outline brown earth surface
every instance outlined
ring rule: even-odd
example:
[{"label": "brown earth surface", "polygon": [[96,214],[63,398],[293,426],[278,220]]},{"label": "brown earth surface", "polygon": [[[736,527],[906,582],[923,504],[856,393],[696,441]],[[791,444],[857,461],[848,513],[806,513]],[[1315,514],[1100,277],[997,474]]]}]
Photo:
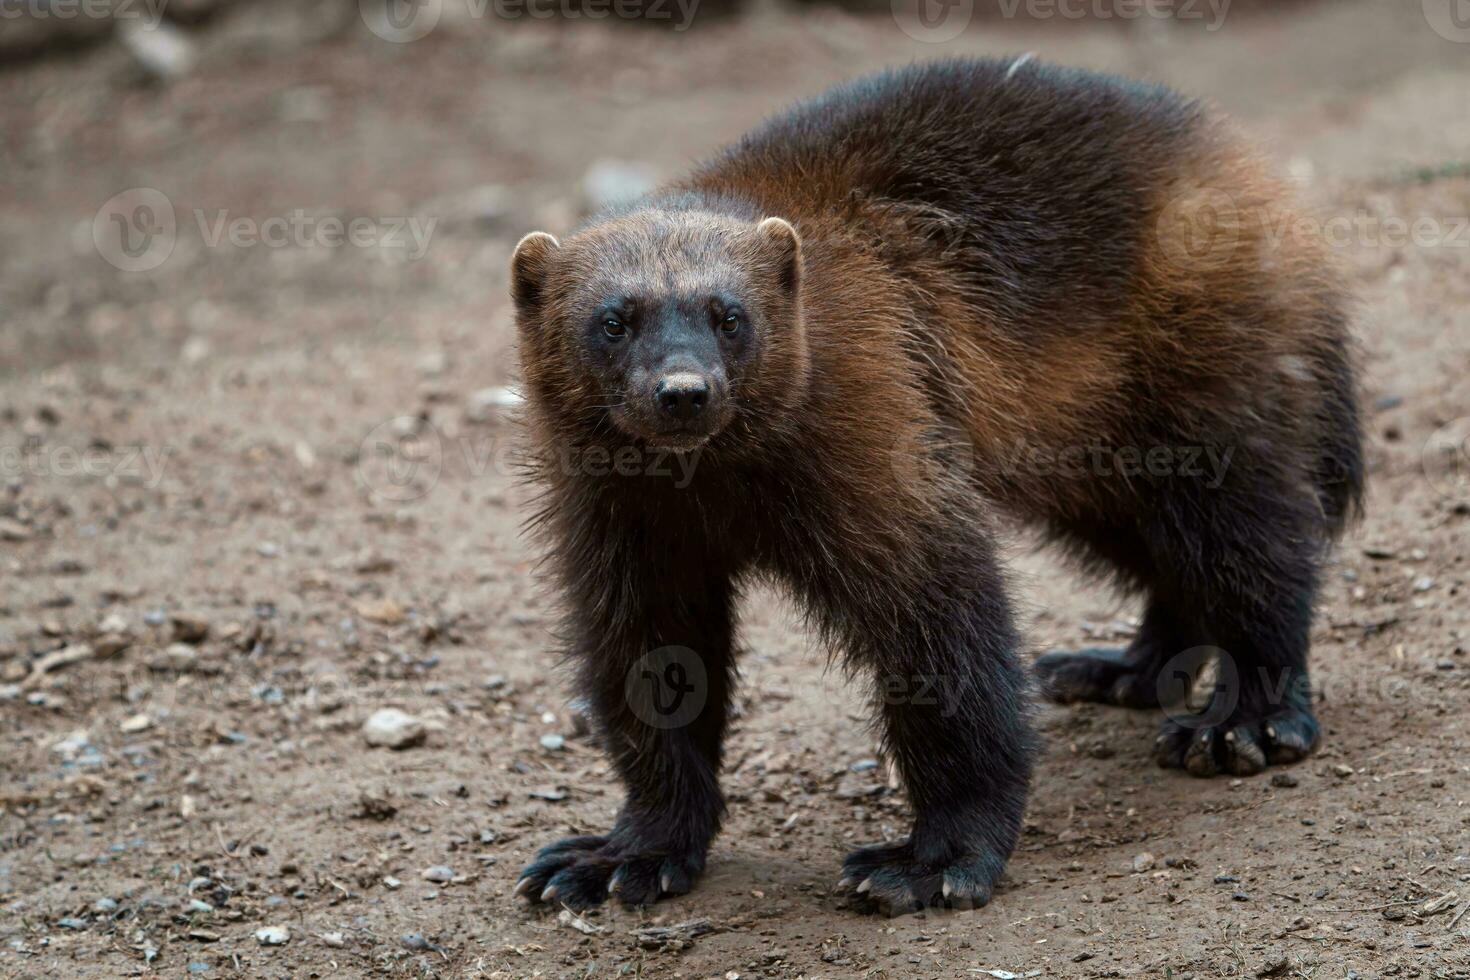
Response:
[{"label": "brown earth surface", "polygon": [[[948,44],[916,43],[885,13],[774,9],[672,29],[450,17],[416,43],[386,43],[322,3],[220,16],[192,29],[198,65],[170,84],[139,84],[134,58],[116,42],[0,71],[0,938],[0,976],[889,977],[1470,977],[1470,850],[1466,742],[1470,423],[1470,46],[1437,33],[1418,0],[1244,6],[1220,25],[981,19]],[[1371,446],[1370,508],[1331,566],[1313,639],[1325,748],[1282,778],[1193,780],[1149,761],[1157,716],[1092,707],[1040,709],[1046,744],[1021,845],[994,903],[980,912],[865,918],[832,890],[845,851],[905,831],[904,796],[885,785],[863,704],[781,596],[754,594],[744,613],[743,691],[725,777],[731,815],[696,893],[640,912],[610,909],[577,920],[526,908],[510,894],[519,868],[548,839],[607,827],[620,793],[599,753],[577,729],[554,650],[552,613],[518,523],[530,506],[508,463],[515,427],[477,393],[515,380],[504,267],[515,239],[533,226],[563,232],[578,219],[583,175],[600,159],[636,161],[671,175],[788,101],[866,69],[949,53],[1021,52],[1168,82],[1216,100],[1262,137],[1325,218],[1349,219],[1338,248],[1360,294]],[[1012,561],[1032,651],[1127,640],[1137,609],[1073,575],[1017,534]],[[232,244],[212,229],[296,214],[316,228],[324,215],[365,218],[381,233],[397,220],[439,218],[419,251],[406,231],[373,245]],[[156,268],[134,272],[106,243],[113,195],[139,186],[160,192],[176,213],[172,249]],[[399,707],[425,722],[424,742],[398,752],[366,745],[361,724],[380,707]],[[290,931],[283,946],[256,939],[267,926]]]}]

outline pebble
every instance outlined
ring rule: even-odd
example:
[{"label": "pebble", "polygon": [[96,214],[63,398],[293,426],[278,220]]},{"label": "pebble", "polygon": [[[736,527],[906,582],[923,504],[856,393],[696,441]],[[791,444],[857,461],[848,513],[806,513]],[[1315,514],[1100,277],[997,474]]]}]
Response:
[{"label": "pebble", "polygon": [[345,946],[345,939],[343,933],[339,932],[325,932],[318,935],[324,945],[333,948],[341,948]]},{"label": "pebble", "polygon": [[106,914],[117,910],[118,906],[117,901],[109,897],[98,898],[94,903],[92,907],[94,911]]},{"label": "pebble", "polygon": [[1277,772],[1272,775],[1270,782],[1273,787],[1282,788],[1293,788],[1299,785],[1298,777],[1293,774],[1286,772]]},{"label": "pebble", "polygon": [[418,718],[397,709],[385,708],[375,712],[365,721],[362,731],[368,745],[399,750],[415,746],[423,742],[427,733],[425,726]]},{"label": "pebble", "polygon": [[565,740],[563,735],[553,733],[549,733],[540,737],[540,745],[545,749],[549,751],[561,751],[565,745]]},{"label": "pebble", "polygon": [[440,865],[429,867],[422,872],[422,876],[425,880],[436,883],[448,883],[453,881],[456,876],[454,870],[447,866]]},{"label": "pebble", "polygon": [[84,919],[73,917],[65,917],[58,920],[58,926],[68,929],[75,930],[84,930],[88,928],[89,923]]},{"label": "pebble", "polygon": [[153,727],[153,719],[145,713],[139,713],[124,719],[119,725],[120,731],[126,734],[141,733]]},{"label": "pebble", "polygon": [[1332,770],[1333,774],[1339,778],[1345,779],[1354,775],[1354,770],[1350,766],[1341,763],[1333,765]]},{"label": "pebble", "polygon": [[285,926],[266,926],[255,931],[254,936],[261,945],[273,946],[287,944],[290,939],[290,932]]},{"label": "pebble", "polygon": [[208,637],[210,630],[210,625],[207,620],[199,616],[185,613],[175,613],[169,617],[174,639],[179,642],[196,645],[202,642]]},{"label": "pebble", "polygon": [[1154,854],[1147,852],[1142,852],[1135,856],[1132,861],[1132,866],[1135,873],[1142,873],[1152,870],[1155,866],[1156,860]]},{"label": "pebble", "polygon": [[190,911],[202,913],[211,913],[215,911],[214,906],[206,902],[199,899],[190,899],[187,906]]},{"label": "pebble", "polygon": [[193,42],[181,31],[166,21],[160,21],[148,26],[142,21],[118,18],[118,37],[137,63],[149,76],[162,81],[172,81],[187,75],[194,66],[197,56]]},{"label": "pebble", "polygon": [[0,518],[0,540],[13,543],[28,541],[32,535],[30,529],[17,521],[7,518]]},{"label": "pebble", "polygon": [[193,961],[188,964],[186,968],[189,973],[197,975],[203,974],[209,972],[210,968],[209,964],[199,961]]},{"label": "pebble", "polygon": [[880,764],[878,760],[874,758],[864,758],[852,762],[849,767],[850,771],[857,773],[865,772],[874,770],[878,768]]},{"label": "pebble", "polygon": [[384,886],[391,890],[396,890],[402,886],[402,880],[390,875],[384,877],[382,880]]}]

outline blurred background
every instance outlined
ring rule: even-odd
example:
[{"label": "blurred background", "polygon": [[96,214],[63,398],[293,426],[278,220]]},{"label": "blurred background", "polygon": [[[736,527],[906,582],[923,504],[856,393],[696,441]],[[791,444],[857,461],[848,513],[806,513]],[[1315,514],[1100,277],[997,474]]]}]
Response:
[{"label": "blurred background", "polygon": [[[0,976],[184,975],[814,976],[1155,975],[1341,976],[1381,968],[1434,977],[1466,960],[1457,902],[1432,906],[1470,873],[1464,822],[1465,554],[1470,552],[1470,4],[1462,0],[230,0],[0,0]],[[518,526],[530,503],[511,472],[515,367],[505,265],[527,230],[571,231],[588,211],[673,176],[793,100],[870,69],[948,55],[1025,55],[1169,83],[1223,106],[1299,184],[1360,296],[1373,471],[1370,516],[1334,567],[1316,637],[1329,743],[1293,783],[1183,784],[1150,769],[1151,718],[1084,708],[1044,714],[1049,746],[1024,845],[996,912],[887,924],[855,919],[826,893],[846,845],[902,831],[902,798],[876,774],[862,710],[779,598],[757,594],[748,617],[743,712],[727,782],[737,806],[702,892],[645,918],[621,912],[579,924],[526,914],[508,896],[515,871],[541,839],[607,825],[618,795],[554,671],[553,621]],[[1125,641],[1136,610],[1057,574],[1047,555],[1015,554],[1035,648]]]}]

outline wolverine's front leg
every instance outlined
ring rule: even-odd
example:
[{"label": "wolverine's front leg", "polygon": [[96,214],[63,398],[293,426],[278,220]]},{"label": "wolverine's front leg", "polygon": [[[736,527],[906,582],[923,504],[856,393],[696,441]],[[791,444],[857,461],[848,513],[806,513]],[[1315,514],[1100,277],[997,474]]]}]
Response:
[{"label": "wolverine's front leg", "polygon": [[[627,798],[609,834],[567,838],[545,847],[523,871],[515,891],[534,901],[561,903],[576,908],[595,906],[615,893],[628,906],[648,905],[662,896],[686,893],[703,870],[708,847],[719,826],[724,809],[718,778],[732,667],[731,589],[727,578],[700,582],[694,575],[677,582],[650,582],[636,591],[616,582],[617,594],[583,599],[574,620],[582,685],[599,736],[626,788]],[[637,609],[618,611],[620,598],[637,603]]]},{"label": "wolverine's front leg", "polygon": [[[847,856],[842,882],[891,915],[936,905],[965,908],[985,905],[1019,837],[1034,751],[1025,706],[1025,676],[1016,659],[1017,640],[1004,588],[988,537],[980,525],[957,510],[928,528],[922,521],[911,524],[912,538],[884,560],[871,555],[849,559],[846,576],[823,604],[833,612],[831,623],[847,641],[850,655],[862,656],[876,676],[886,747],[901,773],[916,818],[909,838],[897,844],[861,849]],[[852,577],[866,568],[869,578]]]}]

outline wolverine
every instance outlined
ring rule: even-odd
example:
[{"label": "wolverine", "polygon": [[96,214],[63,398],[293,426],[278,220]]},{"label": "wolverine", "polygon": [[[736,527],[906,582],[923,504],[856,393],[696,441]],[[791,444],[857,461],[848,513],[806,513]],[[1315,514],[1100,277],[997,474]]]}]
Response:
[{"label": "wolverine", "polygon": [[[1048,654],[1034,664],[1035,685],[1051,699],[1159,709],[1213,662],[1207,702],[1172,707],[1153,748],[1159,764],[1198,776],[1247,775],[1304,758],[1320,741],[1307,681],[1309,634],[1325,553],[1360,506],[1363,464],[1348,302],[1322,243],[1303,232],[1290,189],[1218,112],[1162,88],[1020,59],[924,63],[851,82],[770,120],[691,174],[595,220],[563,241],[540,231],[520,240],[510,265],[534,479],[542,502],[532,521],[565,604],[564,636],[594,728],[627,792],[611,830],[550,843],[521,874],[516,894],[582,909],[614,896],[634,907],[692,889],[725,811],[718,778],[736,674],[738,597],[755,582],[787,588],[826,643],[870,691],[883,748],[901,776],[914,821],[905,840],[848,854],[839,883],[859,906],[891,913],[986,904],[1019,838],[1036,745],[1027,712],[1032,672],[1024,663],[997,542],[1001,529],[1029,525],[1142,601],[1141,624],[1127,649]],[[688,461],[685,482],[651,477],[635,460],[666,452]],[[625,470],[559,466],[567,450],[631,460]]]}]

